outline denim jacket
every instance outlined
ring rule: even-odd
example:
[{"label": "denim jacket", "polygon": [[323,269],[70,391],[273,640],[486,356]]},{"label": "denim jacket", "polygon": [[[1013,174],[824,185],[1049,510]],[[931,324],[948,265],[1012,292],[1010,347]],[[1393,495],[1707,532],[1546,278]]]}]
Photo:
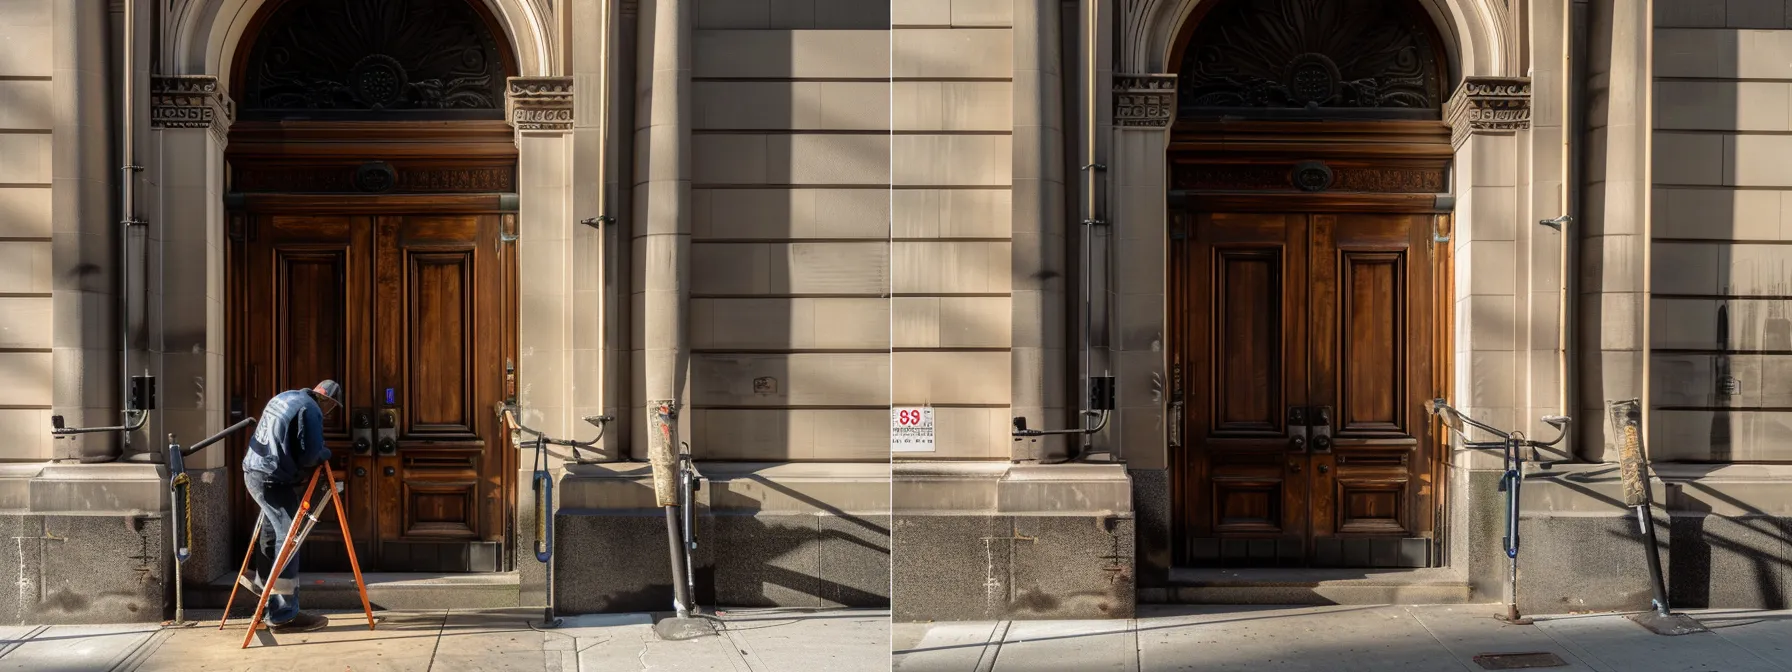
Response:
[{"label": "denim jacket", "polygon": [[324,446],[321,408],[306,390],[289,390],[269,400],[258,422],[242,464],[243,471],[263,474],[267,482],[277,484],[296,484],[302,477],[301,470],[307,470],[329,459],[332,452]]}]

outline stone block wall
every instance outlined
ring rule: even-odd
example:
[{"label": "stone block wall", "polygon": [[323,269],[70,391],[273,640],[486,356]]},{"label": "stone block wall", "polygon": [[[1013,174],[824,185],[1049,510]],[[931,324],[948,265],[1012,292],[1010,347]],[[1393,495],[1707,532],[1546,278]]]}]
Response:
[{"label": "stone block wall", "polygon": [[890,1],[848,0],[791,3],[762,0],[702,0],[694,3],[693,29],[690,348],[691,445],[703,459],[758,461],[886,461],[890,371],[890,218],[891,121]]},{"label": "stone block wall", "polygon": [[1015,39],[1012,0],[894,0],[891,4],[893,91],[891,193],[893,399],[895,405],[933,405],[936,428],[936,452],[897,455],[905,459],[1008,459],[1012,443],[1008,435],[1012,397],[1012,349],[1017,342],[1012,312],[1017,280],[1014,265],[1017,207],[1015,203]]},{"label": "stone block wall", "polygon": [[53,143],[81,130],[69,125],[68,114],[56,96],[58,60],[47,57],[66,36],[53,30],[54,0],[7,0],[0,3],[0,459],[19,460],[47,459],[53,455],[49,433],[52,398],[52,351],[56,331],[52,317],[53,294],[52,243],[57,225],[72,226],[76,195],[70,192],[60,213],[53,210],[55,177],[65,174],[71,166],[57,160]]},{"label": "stone block wall", "polygon": [[1770,1],[1701,2],[1694,0],[1657,0],[1655,20],[1655,99],[1652,201],[1652,295],[1650,327],[1651,398],[1650,449],[1655,459],[1711,462],[1792,460],[1792,446],[1783,439],[1792,425],[1792,408],[1792,304],[1785,297],[1792,293],[1792,239],[1792,119],[1792,4]]}]

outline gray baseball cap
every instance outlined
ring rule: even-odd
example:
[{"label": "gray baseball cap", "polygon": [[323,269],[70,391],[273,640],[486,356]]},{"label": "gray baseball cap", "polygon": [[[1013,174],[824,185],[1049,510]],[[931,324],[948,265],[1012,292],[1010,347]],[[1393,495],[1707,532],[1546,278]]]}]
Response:
[{"label": "gray baseball cap", "polygon": [[344,393],[341,386],[333,380],[326,379],[316,385],[311,391],[315,394],[329,398],[339,406],[344,405]]}]

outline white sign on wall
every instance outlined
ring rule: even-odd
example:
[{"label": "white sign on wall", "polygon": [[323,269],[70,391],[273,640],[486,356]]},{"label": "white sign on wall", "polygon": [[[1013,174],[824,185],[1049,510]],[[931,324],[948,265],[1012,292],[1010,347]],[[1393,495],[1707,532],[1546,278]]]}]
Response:
[{"label": "white sign on wall", "polygon": [[935,452],[935,434],[934,413],[932,407],[891,407],[891,452]]}]

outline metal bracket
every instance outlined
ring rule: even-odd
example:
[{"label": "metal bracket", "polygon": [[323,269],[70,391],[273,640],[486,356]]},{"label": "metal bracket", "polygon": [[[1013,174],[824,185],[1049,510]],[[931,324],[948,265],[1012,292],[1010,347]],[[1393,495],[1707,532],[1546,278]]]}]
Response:
[{"label": "metal bracket", "polygon": [[1574,218],[1570,215],[1563,215],[1553,219],[1541,220],[1538,223],[1543,226],[1548,227],[1559,232],[1563,230],[1565,225],[1574,223]]},{"label": "metal bracket", "polygon": [[603,225],[614,224],[616,220],[615,216],[605,215],[582,219],[579,223],[596,228],[601,228]]}]

